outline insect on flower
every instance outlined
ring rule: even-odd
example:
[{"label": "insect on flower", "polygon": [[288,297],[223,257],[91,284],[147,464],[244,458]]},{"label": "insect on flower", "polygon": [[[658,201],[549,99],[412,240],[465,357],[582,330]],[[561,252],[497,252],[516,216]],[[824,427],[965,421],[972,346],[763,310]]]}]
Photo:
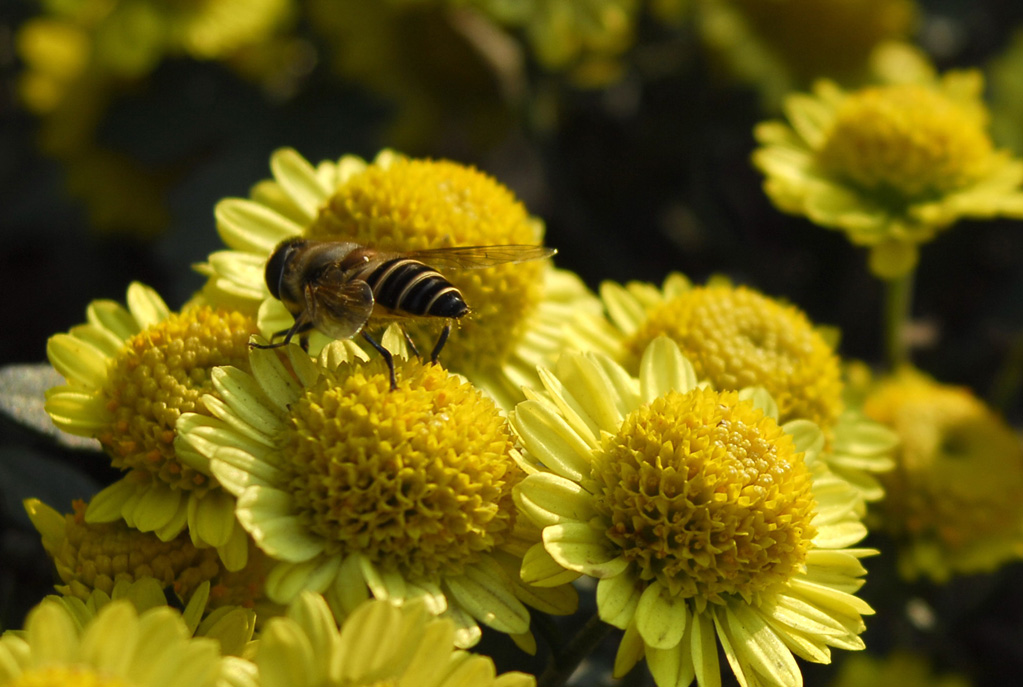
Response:
[{"label": "insect on flower", "polygon": [[[465,317],[471,310],[459,290],[440,272],[477,269],[548,258],[556,254],[556,249],[532,245],[502,245],[454,247],[406,252],[385,251],[352,242],[307,239],[294,236],[279,243],[266,263],[265,278],[270,294],[283,303],[296,320],[290,328],[274,333],[271,340],[283,335],[281,343],[251,344],[259,348],[272,348],[286,345],[297,335],[303,348],[308,348],[308,335],[315,329],[334,339],[347,339],[359,334],[382,355],[388,365],[391,389],[397,388],[392,355],[363,329],[369,323],[418,318],[448,319],[431,353],[431,361],[435,363],[450,333],[451,321]],[[405,337],[414,353],[419,354],[407,333]]]}]

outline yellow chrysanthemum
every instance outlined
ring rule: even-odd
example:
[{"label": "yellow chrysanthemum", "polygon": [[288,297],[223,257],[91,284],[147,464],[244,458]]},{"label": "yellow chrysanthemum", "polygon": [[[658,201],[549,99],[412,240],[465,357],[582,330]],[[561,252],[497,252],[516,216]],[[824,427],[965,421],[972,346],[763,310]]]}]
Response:
[{"label": "yellow chrysanthemum", "polygon": [[902,83],[845,92],[829,81],[819,82],[812,95],[796,94],[785,99],[789,123],[774,121],[759,124],[754,133],[762,146],[753,155],[754,164],[767,176],[763,187],[776,206],[784,212],[805,215],[816,224],[845,231],[851,243],[871,247],[871,271],[884,278],[895,278],[911,270],[916,263],[918,246],[963,217],[1023,216],[1023,161],[994,148],[987,131],[987,111],[980,97],[984,82],[978,72],[951,72],[933,83]]},{"label": "yellow chrysanthemum", "polygon": [[[222,654],[226,656],[242,656],[250,644],[257,626],[255,611],[241,606],[215,603],[209,582],[202,582],[188,595],[174,600],[182,604],[180,615],[189,634],[193,636],[213,638],[219,642]],[[131,581],[123,578],[114,583],[109,592],[96,588],[83,597],[50,595],[46,599],[60,604],[72,616],[79,627],[85,627],[96,617],[99,612],[110,604],[127,601],[141,614],[156,608],[168,607],[168,595],[162,582],[152,577],[141,577]],[[278,609],[275,615],[279,615],[282,609]]]},{"label": "yellow chrysanthemum", "polygon": [[47,599],[30,612],[23,633],[7,632],[0,640],[0,687],[176,687],[213,687],[229,683],[237,687],[256,684],[250,664],[238,658],[222,656],[219,640],[208,637],[194,637],[177,612],[165,606],[139,613],[128,600],[110,602],[84,624],[62,603]]},{"label": "yellow chrysanthemum", "polygon": [[880,686],[919,687],[970,687],[970,681],[959,675],[950,674],[935,676],[925,656],[904,652],[896,652],[883,658],[877,658],[864,654],[857,654],[846,659],[839,668],[836,678],[830,683],[830,687],[876,687]]},{"label": "yellow chrysanthemum", "polygon": [[816,78],[827,77],[846,83],[861,81],[869,73],[869,63],[874,49],[888,41],[909,39],[914,28],[917,12],[916,3],[911,0],[788,0],[784,3],[765,0],[705,0],[696,4],[696,15],[701,37],[735,77],[758,86],[766,105],[774,109],[785,94],[807,86]]},{"label": "yellow chrysanthemum", "polygon": [[188,598],[200,583],[214,579],[223,569],[213,548],[197,549],[185,532],[165,542],[154,535],[129,528],[123,521],[109,523],[89,524],[85,522],[86,503],[76,500],[73,505],[74,512],[62,515],[37,499],[27,499],[24,506],[34,525],[41,535],[44,548],[54,561],[62,584],[56,586],[59,592],[85,599],[94,588],[110,594],[115,583],[121,580],[131,581],[143,578],[156,578],[164,587],[171,586],[181,598]]},{"label": "yellow chrysanthemum", "polygon": [[[477,170],[451,162],[408,159],[385,151],[371,164],[350,156],[314,168],[293,150],[281,149],[270,158],[275,180],[256,185],[251,200],[227,199],[217,204],[217,228],[226,244],[235,250],[214,253],[201,269],[211,277],[204,291],[209,301],[259,312],[259,322],[265,336],[289,327],[292,318],[282,304],[270,296],[264,281],[264,264],[280,240],[297,235],[353,241],[391,250],[420,250],[451,246],[542,243],[543,227],[506,188]],[[452,281],[463,293],[472,313],[462,320],[443,351],[442,362],[491,394],[506,408],[521,398],[520,386],[536,381],[535,366],[553,358],[559,350],[563,322],[578,309],[599,310],[599,304],[576,276],[541,261],[450,274]],[[432,340],[439,328],[409,325],[414,335]],[[326,338],[313,339],[312,352],[322,346]]]},{"label": "yellow chrysanthemum", "polygon": [[53,560],[61,583],[55,587],[62,594],[88,600],[97,591],[111,597],[115,586],[145,579],[157,581],[161,590],[170,589],[181,599],[189,600],[201,585],[207,584],[208,609],[235,606],[258,609],[268,617],[282,610],[264,598],[263,587],[267,570],[266,559],[258,549],[250,550],[245,568],[239,571],[226,571],[212,548],[196,548],[186,532],[168,541],[162,541],[153,533],[131,529],[123,520],[107,523],[90,524],[85,521],[86,504],[80,500],[73,503],[74,512],[63,515],[37,499],[26,499],[24,506],[33,524],[41,535],[44,548]]},{"label": "yellow chrysanthemum", "polygon": [[[38,44],[40,26],[59,33],[78,32],[88,39],[89,62],[95,74],[108,74],[123,78],[140,76],[148,72],[166,55],[183,55],[202,60],[230,58],[242,48],[265,41],[288,20],[293,10],[291,0],[205,0],[182,2],[143,0],[139,2],[108,2],[104,0],[86,0],[78,3],[47,3],[47,14],[37,20],[24,39],[30,49]],[[53,60],[36,61],[35,66],[57,65]]]},{"label": "yellow chrysanthemum", "polygon": [[644,655],[658,687],[719,684],[718,641],[741,684],[800,685],[802,678],[793,654],[815,662],[830,662],[830,646],[859,650],[863,615],[874,612],[853,594],[862,583],[859,558],[871,552],[847,548],[867,534],[856,513],[861,495],[816,458],[824,439],[816,426],[802,419],[779,425],[776,405],[764,391],[715,391],[697,384],[694,368],[668,338],[654,339],[642,356],[638,380],[603,354],[566,353],[553,371],[543,371],[544,390],[516,407],[511,422],[525,445],[524,466],[528,474],[514,492],[520,509],[543,529],[543,540],[524,557],[522,579],[537,584],[558,584],[584,574],[597,578],[597,605],[601,619],[626,631],[615,662],[615,675],[624,675]]},{"label": "yellow chrysanthemum", "polygon": [[884,492],[872,474],[892,469],[891,453],[897,440],[889,430],[864,418],[862,412],[843,403],[840,360],[822,332],[815,328],[803,311],[717,277],[703,287],[693,285],[682,274],[671,274],[660,289],[650,283],[634,282],[622,285],[611,282],[602,283],[600,291],[608,317],[596,318],[588,314],[577,315],[570,328],[570,341],[582,350],[594,350],[608,354],[632,374],[638,372],[640,356],[657,336],[669,336],[693,365],[698,378],[723,391],[757,386],[766,389],[778,405],[781,422],[804,418],[819,426],[827,439],[821,457],[831,469],[856,486],[868,500],[880,499]]},{"label": "yellow chrysanthemum", "polygon": [[195,545],[215,547],[229,570],[244,567],[248,543],[244,532],[235,522],[232,497],[222,491],[208,470],[208,460],[175,446],[175,422],[182,412],[206,412],[203,396],[213,390],[210,380],[212,367],[230,364],[248,366],[248,338],[255,330],[255,320],[239,313],[196,304],[173,314],[155,291],[135,282],[127,291],[128,309],[112,301],[94,301],[87,309],[87,323],[50,338],[46,349],[50,362],[66,379],[68,384],[48,390],[45,409],[57,427],[72,434],[98,438],[116,468],[126,471],[125,477],[100,492],[91,501],[84,517],[88,523],[103,523],[123,519],[134,529],[154,533],[168,542],[187,528]]},{"label": "yellow chrysanthemum", "polygon": [[340,618],[370,595],[399,603],[423,596],[433,612],[451,617],[458,627],[459,646],[471,646],[481,636],[477,621],[512,635],[526,635],[530,618],[524,602],[549,613],[572,612],[576,599],[570,587],[542,591],[521,583],[517,574],[523,551],[539,538],[537,532],[517,516],[510,491],[523,477],[512,457],[515,439],[496,406],[473,387],[437,366],[414,361],[398,361],[398,387],[392,391],[384,361],[336,363],[342,352],[359,350],[341,341],[326,347],[317,366],[295,345],[288,346],[284,362],[273,349],[252,351],[252,375],[231,367],[216,369],[212,382],[220,400],[205,398],[216,418],[184,414],[177,426],[184,440],[210,459],[213,473],[237,499],[237,516],[259,547],[277,562],[267,577],[267,596],[286,604],[305,589],[324,593]]},{"label": "yellow chrysanthemum", "polygon": [[488,657],[454,649],[455,625],[450,620],[433,618],[421,601],[397,607],[383,600],[370,600],[361,604],[347,617],[339,630],[328,607],[321,597],[306,592],[295,599],[285,617],[270,620],[253,658],[258,667],[261,687],[293,687],[296,675],[306,676],[306,684],[328,687],[370,686],[417,687],[424,684],[433,687],[534,687],[534,677],[520,673],[507,673],[497,676],[493,661]]},{"label": "yellow chrysanthemum", "polygon": [[868,416],[893,428],[902,443],[896,454],[896,470],[882,477],[888,497],[875,509],[882,526],[899,542],[899,571],[909,579],[923,575],[945,582],[951,575],[991,571],[1007,561],[1023,557],[1023,445],[1015,432],[995,413],[967,389],[940,384],[910,369],[881,382],[863,405]]},{"label": "yellow chrysanthemum", "polygon": [[86,68],[91,45],[87,33],[81,28],[70,23],[45,17],[39,17],[25,22],[18,31],[16,38],[17,52],[25,64],[25,69],[19,80],[18,88],[22,101],[29,110],[40,114],[52,111],[63,99],[70,86]]}]

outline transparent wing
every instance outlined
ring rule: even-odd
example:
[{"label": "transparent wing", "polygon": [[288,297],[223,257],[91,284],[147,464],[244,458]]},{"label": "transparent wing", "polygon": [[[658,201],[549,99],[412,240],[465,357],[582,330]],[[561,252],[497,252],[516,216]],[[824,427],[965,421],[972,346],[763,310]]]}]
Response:
[{"label": "transparent wing", "polygon": [[518,263],[548,258],[556,254],[556,249],[537,245],[513,245],[471,246],[455,247],[398,253],[394,257],[403,257],[418,260],[436,269],[467,270],[487,268],[503,264]]},{"label": "transparent wing", "polygon": [[371,287],[366,282],[359,280],[343,281],[339,275],[333,275],[306,286],[305,295],[309,317],[315,328],[333,339],[347,339],[356,335],[363,327],[369,319],[374,307],[374,299]]}]

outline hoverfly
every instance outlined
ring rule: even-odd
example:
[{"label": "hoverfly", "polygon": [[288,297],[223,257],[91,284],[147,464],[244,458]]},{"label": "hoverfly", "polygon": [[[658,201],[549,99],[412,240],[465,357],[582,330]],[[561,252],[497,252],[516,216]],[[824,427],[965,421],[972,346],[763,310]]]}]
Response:
[{"label": "hoverfly", "polygon": [[[359,334],[383,356],[389,368],[391,389],[397,388],[392,355],[363,329],[372,320],[415,318],[440,318],[448,320],[432,350],[431,361],[436,361],[450,333],[450,321],[460,319],[471,311],[461,292],[439,270],[468,270],[549,258],[557,252],[553,248],[530,245],[465,246],[406,252],[386,251],[351,242],[293,237],[280,242],[268,259],[265,270],[266,284],[272,296],[280,300],[294,317],[294,325],[276,333],[270,338],[284,337],[281,342],[254,346],[260,348],[272,348],[286,345],[297,335],[303,348],[307,350],[309,333],[315,329],[334,339],[347,339]],[[406,333],[406,339],[415,354],[415,346]]]}]

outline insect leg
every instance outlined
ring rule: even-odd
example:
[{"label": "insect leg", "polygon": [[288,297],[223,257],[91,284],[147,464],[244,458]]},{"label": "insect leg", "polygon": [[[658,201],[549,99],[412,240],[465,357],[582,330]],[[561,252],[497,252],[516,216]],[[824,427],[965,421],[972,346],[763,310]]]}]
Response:
[{"label": "insect leg", "polygon": [[279,348],[288,345],[296,334],[300,334],[300,341],[304,350],[308,351],[308,335],[306,334],[312,327],[311,323],[300,317],[290,328],[273,333],[270,338],[271,342],[279,336],[284,335],[284,339],[280,342],[276,343],[263,344],[249,343],[250,348],[267,349]]},{"label": "insect leg", "polygon": [[412,354],[417,357],[421,357],[417,347],[412,339],[406,330],[402,327],[402,333],[409,348]]},{"label": "insect leg", "polygon": [[445,325],[431,353],[431,362],[435,364],[438,362],[438,357],[446,342],[450,333],[451,327],[450,325]]},{"label": "insect leg", "polygon": [[389,351],[376,341],[366,332],[362,330],[362,337],[382,355],[388,367],[390,375],[390,388],[393,392],[397,387],[395,371],[392,354]]}]

